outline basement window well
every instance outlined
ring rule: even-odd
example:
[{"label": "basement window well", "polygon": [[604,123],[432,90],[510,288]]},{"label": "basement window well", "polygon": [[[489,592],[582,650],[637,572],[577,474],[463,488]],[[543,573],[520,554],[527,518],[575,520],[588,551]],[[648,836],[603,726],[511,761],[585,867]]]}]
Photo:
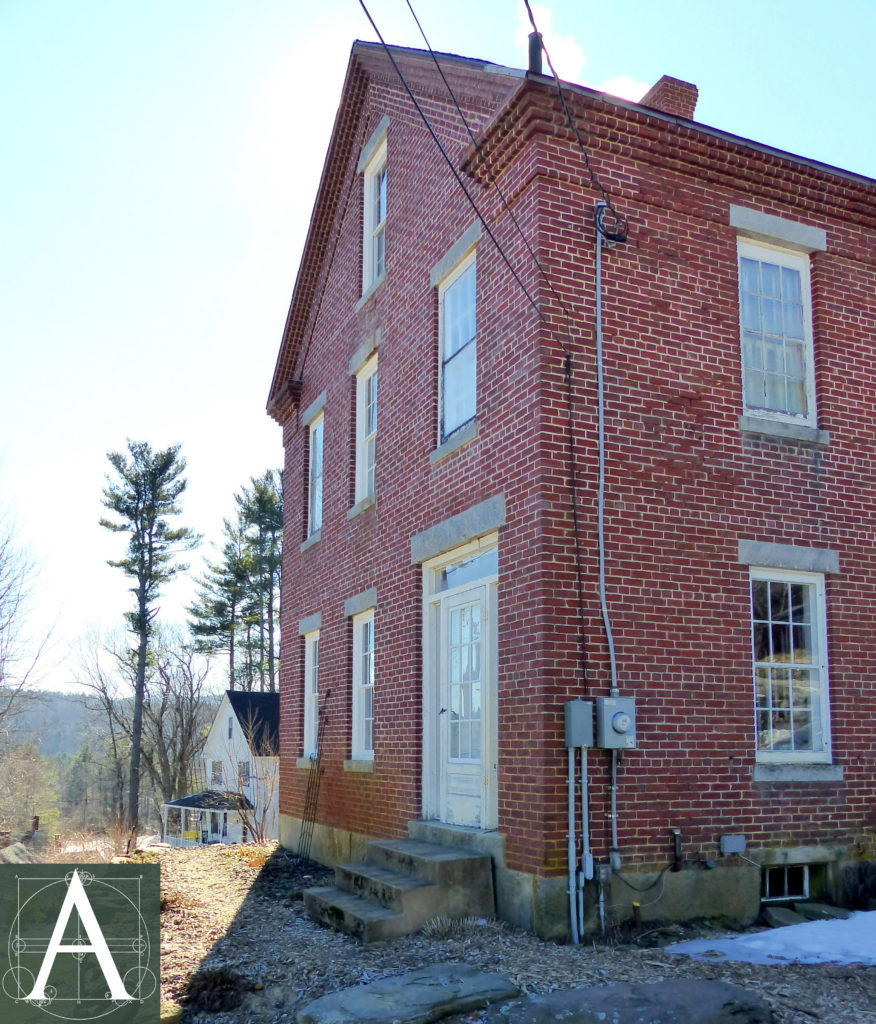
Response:
[{"label": "basement window well", "polygon": [[793,864],[795,865],[772,866],[763,869],[762,878],[762,902],[777,902],[809,899],[810,893],[810,873],[808,864]]}]

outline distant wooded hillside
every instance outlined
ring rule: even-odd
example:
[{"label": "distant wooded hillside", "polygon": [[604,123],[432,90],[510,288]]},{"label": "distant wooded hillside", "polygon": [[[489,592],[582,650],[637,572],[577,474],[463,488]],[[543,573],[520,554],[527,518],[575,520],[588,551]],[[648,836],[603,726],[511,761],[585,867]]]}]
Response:
[{"label": "distant wooded hillside", "polygon": [[35,691],[24,698],[20,709],[3,724],[9,740],[16,744],[35,743],[44,757],[76,753],[83,744],[89,717],[94,718],[100,713],[87,711],[83,695],[62,693],[55,691]]}]

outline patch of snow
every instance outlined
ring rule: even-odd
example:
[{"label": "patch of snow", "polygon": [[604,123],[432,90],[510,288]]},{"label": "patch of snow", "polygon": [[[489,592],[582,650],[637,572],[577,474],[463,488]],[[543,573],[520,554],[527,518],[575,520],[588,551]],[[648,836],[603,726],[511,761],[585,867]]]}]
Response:
[{"label": "patch of snow", "polygon": [[698,960],[729,960],[763,964],[793,962],[809,964],[828,963],[876,965],[876,911],[855,912],[847,920],[819,920],[767,930],[762,932],[729,936],[716,940],[693,940],[665,947],[668,953],[689,955]]}]

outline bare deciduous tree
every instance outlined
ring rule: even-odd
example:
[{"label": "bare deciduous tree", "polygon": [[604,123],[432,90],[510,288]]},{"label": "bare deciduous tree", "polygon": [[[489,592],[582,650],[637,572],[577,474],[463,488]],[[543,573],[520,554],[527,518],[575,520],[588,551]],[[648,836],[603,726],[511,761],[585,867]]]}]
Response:
[{"label": "bare deciduous tree", "polygon": [[[142,711],[141,770],[151,779],[161,803],[187,793],[205,740],[212,711],[207,699],[206,684],[210,669],[209,663],[176,631],[154,628],[150,637],[151,648],[146,662]],[[134,729],[134,707],[137,684],[137,652],[130,649],[119,634],[105,639],[91,637],[80,657],[81,668],[80,681],[88,689],[95,704],[107,716],[114,751],[129,751]],[[127,741],[123,746],[117,743],[120,735]],[[129,807],[127,818],[132,821],[133,816]]]},{"label": "bare deciduous tree", "polygon": [[14,524],[8,513],[0,509],[0,728],[20,705],[22,696],[32,678],[35,666],[48,640],[36,641],[27,633],[26,612],[35,573],[34,563],[19,541]]}]

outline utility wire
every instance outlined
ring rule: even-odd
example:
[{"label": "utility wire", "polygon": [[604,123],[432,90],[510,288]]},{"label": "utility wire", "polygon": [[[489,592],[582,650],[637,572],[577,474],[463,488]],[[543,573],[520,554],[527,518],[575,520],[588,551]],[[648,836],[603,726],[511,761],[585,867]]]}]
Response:
[{"label": "utility wire", "polygon": [[358,1],[378,37],[400,80],[428,131],[487,234],[540,320],[546,323],[546,318],[507,256],[463,181],[417,100],[396,61],[391,49],[385,41],[363,0]]},{"label": "utility wire", "polygon": [[491,183],[495,188],[503,204],[535,265],[566,316],[567,320],[571,320],[571,313],[553,285],[509,204],[488,161],[483,154],[481,145],[478,141],[448,81],[410,0],[405,0],[442,80],[478,155],[482,159]]},{"label": "utility wire", "polygon": [[[585,164],[591,183],[600,193],[606,205],[611,211],[615,219],[617,233],[626,233],[626,218],[619,214],[612,202],[609,194],[602,184],[592,166],[589,152],[565,98],[559,77],[555,69],[542,36],[536,24],[529,0],[524,0],[529,19],[534,31],[539,37],[543,51],[555,80],[558,95],[566,117],[584,157]],[[600,231],[605,232],[600,225]]]}]

